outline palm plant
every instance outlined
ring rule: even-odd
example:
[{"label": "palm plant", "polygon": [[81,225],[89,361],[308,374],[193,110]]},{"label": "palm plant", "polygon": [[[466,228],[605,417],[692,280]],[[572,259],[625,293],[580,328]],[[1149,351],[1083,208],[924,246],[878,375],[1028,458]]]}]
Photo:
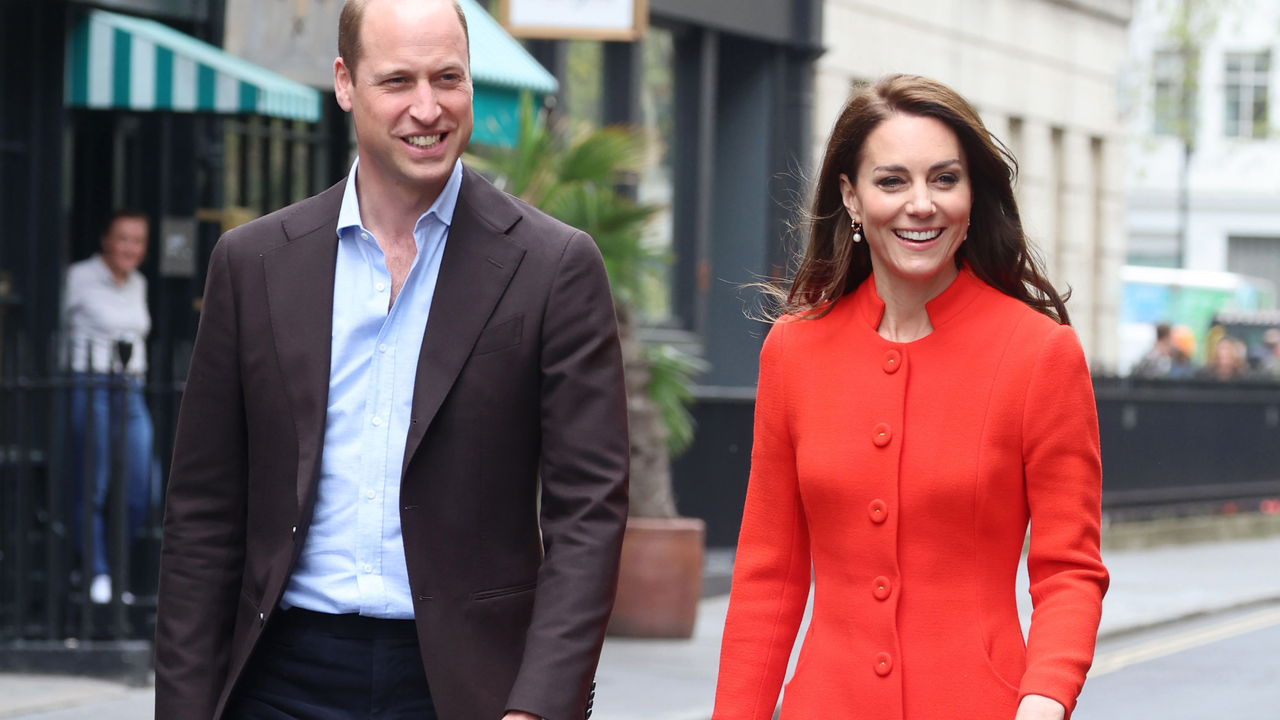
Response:
[{"label": "palm plant", "polygon": [[558,219],[591,235],[600,249],[609,278],[619,324],[627,386],[631,450],[631,515],[635,517],[669,518],[677,516],[670,476],[670,456],[685,449],[692,441],[693,423],[688,409],[692,376],[706,368],[702,362],[669,345],[645,346],[636,338],[636,306],[645,278],[661,270],[670,259],[644,243],[644,228],[660,207],[637,202],[618,191],[619,183],[643,164],[643,139],[638,133],[621,127],[574,129],[548,123],[536,110],[528,93],[521,102],[519,138],[512,148],[490,148],[467,157],[468,163],[497,182],[502,189]]}]

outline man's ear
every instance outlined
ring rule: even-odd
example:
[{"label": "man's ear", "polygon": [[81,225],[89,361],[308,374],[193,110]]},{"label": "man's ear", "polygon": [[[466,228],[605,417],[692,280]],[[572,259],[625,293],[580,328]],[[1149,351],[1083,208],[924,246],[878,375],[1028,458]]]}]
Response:
[{"label": "man's ear", "polygon": [[352,101],[351,97],[353,90],[354,78],[343,58],[339,57],[334,60],[334,86],[336,98],[339,105],[345,112],[350,112],[352,108]]}]

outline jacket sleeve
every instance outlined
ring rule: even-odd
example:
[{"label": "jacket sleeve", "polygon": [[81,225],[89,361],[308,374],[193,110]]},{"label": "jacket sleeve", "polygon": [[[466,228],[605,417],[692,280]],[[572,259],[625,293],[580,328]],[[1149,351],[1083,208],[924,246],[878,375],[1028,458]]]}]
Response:
[{"label": "jacket sleeve", "polygon": [[786,320],[774,325],[762,348],[755,414],[751,471],[734,568],[730,601],[723,637],[713,720],[768,720],[772,719],[808,596],[811,577],[811,563],[808,526],[799,491],[795,453],[788,422],[784,352]]},{"label": "jacket sleeve", "polygon": [[1101,461],[1096,407],[1089,372],[1076,333],[1068,325],[1055,328],[1042,348],[1031,375],[1024,412],[1023,445],[1024,470],[1031,529],[1030,549],[1027,561],[1034,609],[1027,644],[1027,667],[1020,686],[1019,700],[1029,694],[1044,695],[1063,704],[1069,718],[1092,661],[1102,605],[1109,578],[1100,556]]},{"label": "jacket sleeve", "polygon": [[546,308],[541,341],[541,524],[545,556],[539,572],[534,608],[519,672],[506,708],[527,712],[549,720],[581,720],[584,716],[614,599],[628,504],[629,454],[626,394],[616,316],[602,258],[591,237],[577,232],[569,241],[560,260]]},{"label": "jacket sleeve", "polygon": [[226,238],[214,248],[210,261],[201,316],[179,416],[165,511],[155,640],[156,720],[211,720],[227,677],[233,629],[238,608],[245,552],[247,439],[239,366],[237,316]]}]

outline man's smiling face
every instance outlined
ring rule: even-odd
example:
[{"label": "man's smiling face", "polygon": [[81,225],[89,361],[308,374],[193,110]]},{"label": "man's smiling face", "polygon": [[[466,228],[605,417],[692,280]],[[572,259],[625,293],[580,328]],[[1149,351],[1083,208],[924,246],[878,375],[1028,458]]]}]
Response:
[{"label": "man's smiling face", "polygon": [[362,50],[352,69],[340,58],[335,65],[335,88],[339,104],[353,115],[362,176],[371,170],[385,181],[415,191],[441,191],[470,138],[473,124],[472,93],[467,38],[451,0],[369,0],[360,33]]}]

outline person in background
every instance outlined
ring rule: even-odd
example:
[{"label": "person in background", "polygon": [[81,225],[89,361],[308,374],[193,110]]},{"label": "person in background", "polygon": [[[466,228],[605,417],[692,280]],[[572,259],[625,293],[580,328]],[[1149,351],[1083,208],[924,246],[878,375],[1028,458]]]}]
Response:
[{"label": "person in background", "polygon": [[1267,351],[1260,364],[1259,370],[1262,374],[1276,378],[1280,378],[1280,328],[1271,328],[1264,333],[1262,342]]},{"label": "person in background", "polygon": [[1223,335],[1214,346],[1206,364],[1197,374],[1197,378],[1222,381],[1232,381],[1244,379],[1248,372],[1248,367],[1245,344],[1232,336]]},{"label": "person in background", "polygon": [[84,546],[82,534],[86,482],[92,492],[92,557],[81,560],[92,579],[88,588],[91,601],[102,604],[113,598],[104,519],[114,459],[121,453],[128,508],[127,536],[132,539],[145,520],[150,499],[153,433],[151,420],[143,392],[147,367],[146,340],[151,324],[147,301],[147,279],[137,270],[147,253],[149,227],[146,214],[127,208],[113,213],[101,238],[101,251],[67,269],[60,320],[68,362],[74,378],[71,403],[70,495],[72,502],[72,533],[78,553]]},{"label": "person in background", "polygon": [[1136,377],[1151,378],[1170,378],[1189,377],[1193,372],[1189,357],[1175,344],[1171,326],[1167,323],[1160,323],[1156,328],[1156,343],[1135,367],[1132,374]]},{"label": "person in background", "polygon": [[1196,355],[1197,342],[1194,331],[1185,325],[1176,325],[1172,327],[1171,337],[1174,347],[1180,351],[1182,356],[1187,358],[1186,365],[1178,366],[1176,378],[1192,378],[1195,374],[1195,368],[1190,359]]}]

